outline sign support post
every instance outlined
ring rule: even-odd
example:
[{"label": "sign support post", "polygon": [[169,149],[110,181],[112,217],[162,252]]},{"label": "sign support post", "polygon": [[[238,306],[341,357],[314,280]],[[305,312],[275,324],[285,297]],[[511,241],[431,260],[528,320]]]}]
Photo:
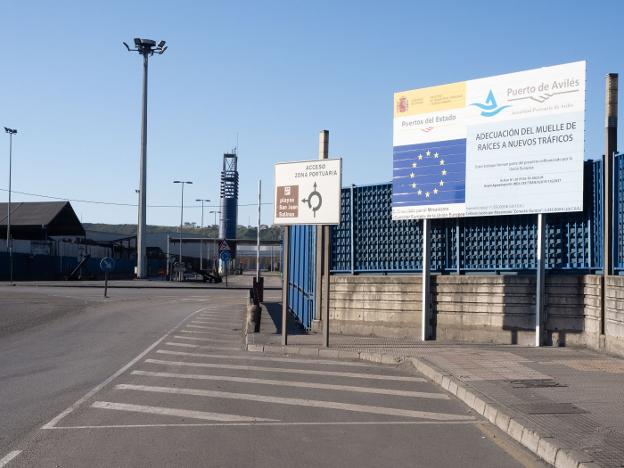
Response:
[{"label": "sign support post", "polygon": [[105,274],[105,284],[104,293],[104,297],[107,298],[108,281],[109,275],[108,271],[106,271]]},{"label": "sign support post", "polygon": [[422,309],[421,314],[421,341],[428,341],[431,337],[431,311],[430,288],[430,264],[431,252],[430,225],[431,221],[428,219],[423,219],[422,222],[422,283],[421,285],[422,289],[422,301],[421,305]]},{"label": "sign support post", "polygon": [[535,346],[540,347],[543,341],[546,319],[544,308],[545,269],[545,244],[544,240],[545,234],[545,215],[540,212],[537,216],[537,261],[536,284],[536,298],[535,321]]},{"label": "sign support post", "polygon": [[[316,226],[316,240],[314,260],[316,265],[315,277],[316,281],[314,293],[315,301],[314,325],[318,327],[318,319],[322,320],[325,347],[329,345],[329,321],[330,267],[330,225],[340,224],[341,212],[341,191],[342,159],[328,159],[328,130],[322,130],[319,136],[319,160],[296,161],[275,164],[275,201],[274,224],[287,226],[298,225]],[[284,252],[282,318],[282,345],[287,345],[287,318],[290,311],[288,300],[290,260],[289,249],[289,228],[284,230],[283,241]],[[302,280],[306,275],[302,273],[300,262],[293,262],[294,286],[302,286],[296,282]],[[303,319],[303,311],[295,309],[293,313]],[[298,288],[307,297],[307,288]]]},{"label": "sign support post", "polygon": [[289,279],[289,233],[290,227],[285,225],[283,233],[283,254],[282,277],[282,317],[281,324],[282,346],[287,346],[288,338],[287,323],[289,303],[288,305]]}]

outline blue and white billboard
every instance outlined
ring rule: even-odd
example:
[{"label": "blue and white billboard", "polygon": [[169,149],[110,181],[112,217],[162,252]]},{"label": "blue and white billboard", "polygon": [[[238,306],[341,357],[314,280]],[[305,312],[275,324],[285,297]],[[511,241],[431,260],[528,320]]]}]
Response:
[{"label": "blue and white billboard", "polygon": [[396,93],[394,97],[393,167],[392,219],[413,219],[581,211],[583,206],[584,115],[585,109],[585,61],[474,80]]}]

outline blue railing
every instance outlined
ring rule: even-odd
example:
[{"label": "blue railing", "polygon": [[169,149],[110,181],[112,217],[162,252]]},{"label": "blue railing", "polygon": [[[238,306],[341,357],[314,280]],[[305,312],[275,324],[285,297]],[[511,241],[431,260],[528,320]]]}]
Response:
[{"label": "blue railing", "polygon": [[288,302],[293,312],[304,327],[310,328],[314,313],[315,281],[315,230],[313,226],[291,226],[289,233],[289,255]]}]

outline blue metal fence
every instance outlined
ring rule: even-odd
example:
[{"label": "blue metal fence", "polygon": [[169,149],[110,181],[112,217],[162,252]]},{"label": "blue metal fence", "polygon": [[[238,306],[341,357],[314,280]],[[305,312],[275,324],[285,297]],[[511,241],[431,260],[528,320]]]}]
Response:
[{"label": "blue metal fence", "polygon": [[[341,224],[331,228],[331,249],[330,268],[332,273],[407,273],[420,271],[422,264],[422,222],[413,220],[391,221],[391,183],[343,188],[341,195]],[[432,270],[443,273],[529,271],[536,269],[537,215],[520,215],[436,220],[432,221]],[[584,208],[582,212],[546,215],[546,268],[553,272],[589,272],[601,269],[603,252],[602,160],[584,162]],[[315,229],[311,226],[290,227],[290,250],[289,298],[292,310],[305,327],[310,327],[314,306],[314,271]],[[617,272],[624,272],[624,154],[615,156],[614,173],[614,267]]]},{"label": "blue metal fence", "polygon": [[[391,183],[342,189],[342,223],[332,228],[331,272],[351,273],[380,272],[418,272],[422,265],[422,222],[414,220],[391,221]],[[531,270],[536,267],[537,220],[535,215],[487,217],[435,220],[432,223],[432,270],[442,272],[493,271],[516,271]],[[600,202],[602,165],[601,161],[586,161],[585,165],[584,212],[547,215],[546,248],[547,268],[551,270],[588,271],[601,267],[601,251],[602,207]],[[620,241],[618,253],[624,268],[624,244]],[[624,182],[617,194],[622,199],[618,206],[624,206]],[[623,169],[617,174],[624,174],[622,158],[616,159]],[[621,207],[618,215],[624,216]]]},{"label": "blue metal fence", "polygon": [[315,279],[315,230],[313,226],[291,226],[289,230],[289,253],[288,301],[292,310],[304,327],[310,328],[314,313]]}]

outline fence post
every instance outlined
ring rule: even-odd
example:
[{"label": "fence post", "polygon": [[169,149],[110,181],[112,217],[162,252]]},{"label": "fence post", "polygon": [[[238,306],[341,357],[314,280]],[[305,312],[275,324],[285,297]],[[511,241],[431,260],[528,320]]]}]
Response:
[{"label": "fence post", "polygon": [[535,346],[540,347],[543,342],[543,338],[545,330],[546,319],[544,305],[545,273],[545,215],[541,213],[537,215],[537,260],[536,283],[536,298],[535,321]]},{"label": "fence post", "polygon": [[431,319],[430,282],[430,263],[431,255],[430,220],[423,218],[422,223],[422,296],[421,327],[421,338],[423,342],[432,338]]},{"label": "fence post", "polygon": [[354,189],[355,185],[352,183],[350,190],[350,255],[351,271],[351,275],[354,275],[354,255],[355,251],[354,240]]},{"label": "fence post", "polygon": [[287,334],[287,326],[288,310],[289,306],[288,302],[289,284],[289,260],[290,255],[289,250],[289,236],[290,226],[285,226],[283,233],[283,254],[282,277],[282,319],[281,328],[282,340],[281,342],[282,346],[287,346],[288,337]]},{"label": "fence post", "polygon": [[459,219],[456,219],[456,272],[459,276],[461,268],[460,265],[461,265],[460,258],[461,253],[460,246],[460,224]]}]

